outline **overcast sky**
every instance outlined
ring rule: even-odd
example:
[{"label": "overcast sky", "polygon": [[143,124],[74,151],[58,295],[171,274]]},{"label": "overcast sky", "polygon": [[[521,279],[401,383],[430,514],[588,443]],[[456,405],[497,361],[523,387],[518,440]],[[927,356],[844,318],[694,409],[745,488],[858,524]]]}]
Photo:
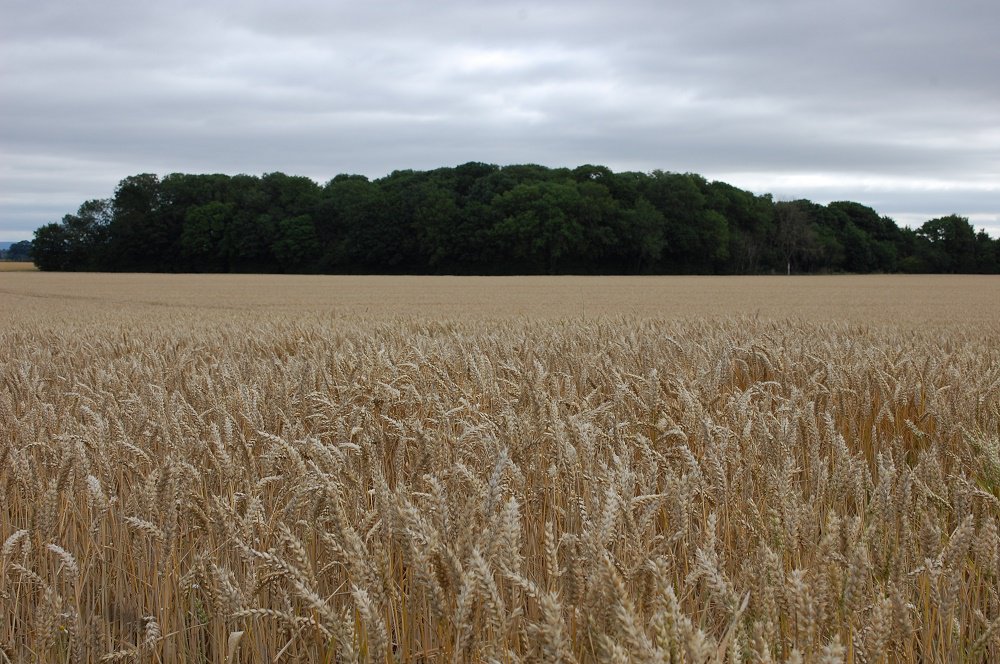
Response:
[{"label": "overcast sky", "polygon": [[856,200],[913,227],[934,217],[956,212],[1000,238],[1000,3],[996,0],[745,0],[569,2],[442,1],[298,2],[0,0],[0,240],[30,239],[35,228],[73,211],[86,199],[110,197],[121,178],[138,173],[284,173],[309,176],[322,183],[339,173],[360,173],[375,178],[400,168],[427,169],[473,161],[574,166],[590,162],[621,170],[694,172],[781,199]]}]

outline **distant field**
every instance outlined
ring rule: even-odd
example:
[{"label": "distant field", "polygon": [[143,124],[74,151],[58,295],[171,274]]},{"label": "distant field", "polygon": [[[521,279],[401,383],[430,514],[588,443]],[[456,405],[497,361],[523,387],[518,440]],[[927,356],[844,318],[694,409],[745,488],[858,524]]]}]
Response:
[{"label": "distant field", "polygon": [[0,273],[5,272],[14,272],[37,271],[37,269],[32,262],[18,261],[0,261]]},{"label": "distant field", "polygon": [[9,273],[0,281],[0,662],[609,662],[996,662],[1000,655],[1000,277],[813,277],[515,278],[226,276]]},{"label": "distant field", "polygon": [[[299,316],[387,318],[472,319],[523,317],[551,320],[631,316],[668,319],[739,316],[882,324],[935,325],[965,322],[1000,322],[1000,276],[947,276],[653,277],[423,277],[234,275],[189,275],[28,273],[7,276],[0,283],[0,303],[26,306],[44,319],[49,309],[38,306],[44,302],[68,315],[74,311],[84,318],[94,314],[163,313],[204,319],[210,313],[250,313],[256,318]],[[19,320],[14,316],[5,318],[9,324]]]}]

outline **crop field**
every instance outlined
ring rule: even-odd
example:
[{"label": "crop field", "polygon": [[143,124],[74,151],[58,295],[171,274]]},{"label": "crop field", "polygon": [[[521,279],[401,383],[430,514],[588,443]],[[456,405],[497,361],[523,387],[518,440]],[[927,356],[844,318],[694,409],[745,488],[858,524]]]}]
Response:
[{"label": "crop field", "polygon": [[1000,278],[955,276],[556,278],[332,277],[61,274],[18,272],[0,277],[0,662],[976,662],[1000,662]]},{"label": "crop field", "polygon": [[0,261],[0,273],[9,272],[13,272],[34,271],[36,269],[33,263],[24,261]]}]

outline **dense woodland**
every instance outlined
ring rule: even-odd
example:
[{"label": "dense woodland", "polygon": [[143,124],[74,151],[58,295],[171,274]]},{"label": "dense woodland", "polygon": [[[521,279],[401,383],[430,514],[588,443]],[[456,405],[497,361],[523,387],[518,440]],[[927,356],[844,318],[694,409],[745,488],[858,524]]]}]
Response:
[{"label": "dense woodland", "polygon": [[575,273],[724,274],[846,272],[1000,272],[1000,241],[974,229],[966,218],[953,215],[927,221],[918,229],[901,228],[892,220],[856,202],[834,202],[824,206],[805,200],[778,202],[695,174],[615,172],[598,165],[553,169],[536,165],[501,166],[470,163],[428,171],[398,171],[374,181],[359,175],[339,175],[322,186],[308,178],[277,173],[263,175],[135,175],[122,180],[111,199],[86,201],[76,213],[37,229],[32,246],[34,262],[43,270],[210,272],[505,274]]},{"label": "dense woodland", "polygon": [[0,260],[9,261],[27,261],[31,260],[31,256],[32,242],[26,240],[10,244],[8,248],[0,248]]}]

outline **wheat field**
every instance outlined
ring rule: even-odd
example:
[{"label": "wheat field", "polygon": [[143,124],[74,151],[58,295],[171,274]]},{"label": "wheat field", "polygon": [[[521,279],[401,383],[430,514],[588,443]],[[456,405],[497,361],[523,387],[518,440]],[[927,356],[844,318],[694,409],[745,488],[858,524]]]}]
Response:
[{"label": "wheat field", "polygon": [[0,276],[0,662],[1000,662],[1000,279],[995,277],[573,278],[324,277],[54,274],[25,272]]},{"label": "wheat field", "polygon": [[2,260],[0,263],[0,273],[31,271],[35,271],[36,269],[33,263],[24,261],[12,261]]}]

